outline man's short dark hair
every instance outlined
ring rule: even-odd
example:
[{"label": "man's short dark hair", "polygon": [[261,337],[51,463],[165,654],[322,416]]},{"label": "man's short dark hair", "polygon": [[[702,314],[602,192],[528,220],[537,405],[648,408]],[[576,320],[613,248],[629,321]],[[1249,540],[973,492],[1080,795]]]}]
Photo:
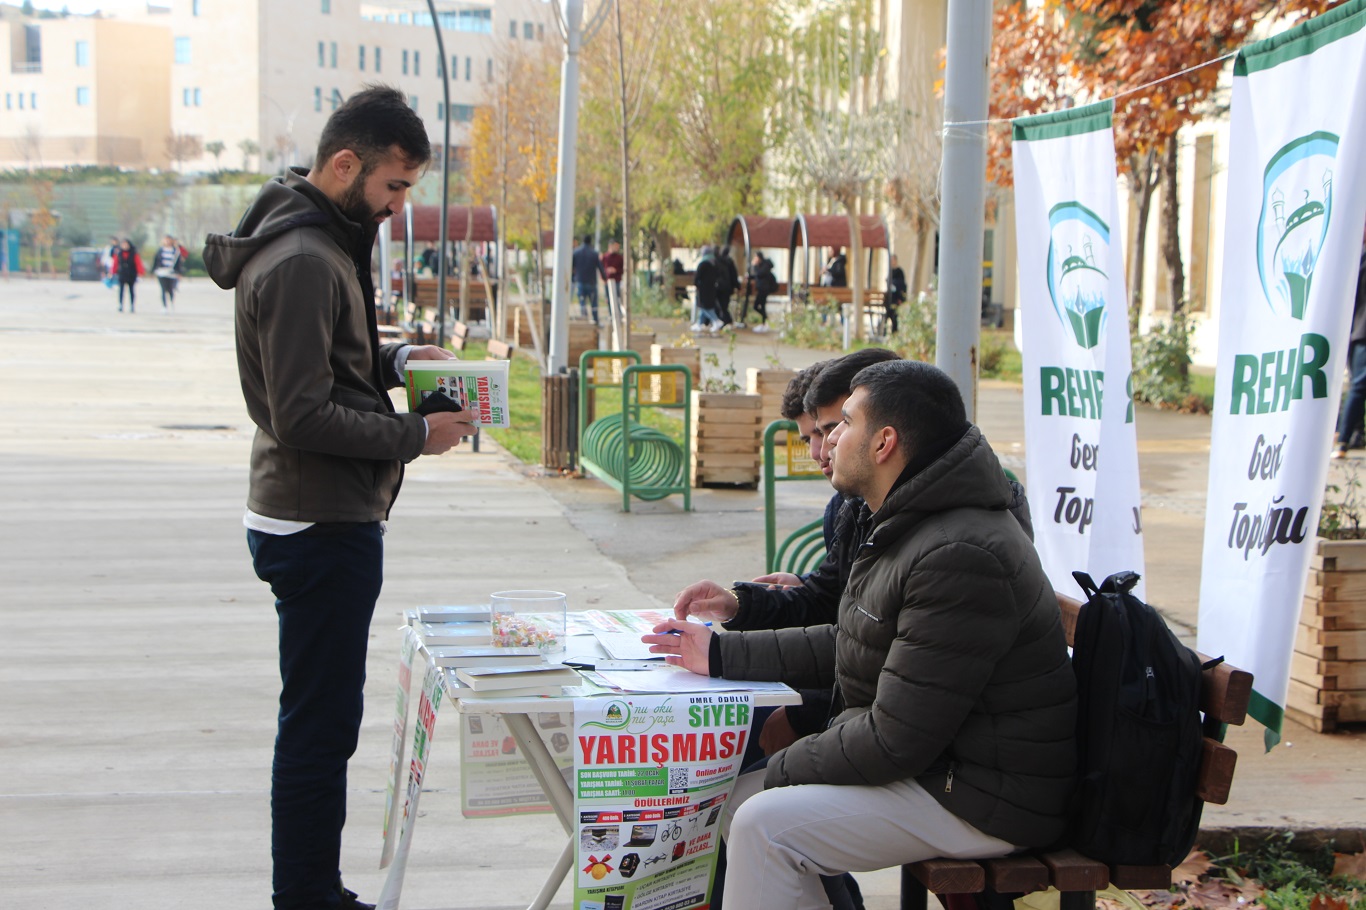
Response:
[{"label": "man's short dark hair", "polygon": [[969,427],[963,399],[957,386],[947,374],[930,364],[918,361],[898,360],[865,367],[851,381],[851,390],[862,388],[868,393],[864,405],[865,417],[873,427],[891,426],[896,430],[898,439],[905,442],[908,462],[922,453],[937,456],[962,437]]},{"label": "man's short dark hair", "polygon": [[803,401],[804,410],[813,416],[818,408],[829,406],[839,399],[850,394],[852,380],[861,370],[871,365],[899,359],[899,355],[895,352],[880,348],[865,348],[827,362],[819,375],[814,377]]},{"label": "man's short dark hair", "polygon": [[390,154],[394,146],[398,147],[407,166],[419,169],[431,160],[432,151],[424,122],[410,106],[406,95],[396,88],[377,84],[368,84],[344,101],[329,117],[320,137],[315,160],[315,167],[323,167],[340,151],[350,148],[362,161],[362,174],[367,174]]},{"label": "man's short dark hair", "polygon": [[799,371],[789,383],[783,393],[780,405],[780,414],[784,419],[793,420],[806,413],[803,402],[805,396],[815,378],[831,361],[827,360],[813,364]]},{"label": "man's short dark hair", "polygon": [[592,239],[591,235],[586,234],[582,236],[582,243],[585,247],[591,245]]}]

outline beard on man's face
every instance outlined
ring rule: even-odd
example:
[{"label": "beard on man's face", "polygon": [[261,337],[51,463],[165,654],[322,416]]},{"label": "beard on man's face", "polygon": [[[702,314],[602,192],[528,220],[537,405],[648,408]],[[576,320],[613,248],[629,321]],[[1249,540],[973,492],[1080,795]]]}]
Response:
[{"label": "beard on man's face", "polygon": [[382,215],[386,217],[390,214],[387,209],[373,210],[365,198],[365,188],[369,172],[363,169],[356,179],[346,189],[338,203],[338,207],[344,216],[368,229],[374,229],[378,223],[375,219]]}]

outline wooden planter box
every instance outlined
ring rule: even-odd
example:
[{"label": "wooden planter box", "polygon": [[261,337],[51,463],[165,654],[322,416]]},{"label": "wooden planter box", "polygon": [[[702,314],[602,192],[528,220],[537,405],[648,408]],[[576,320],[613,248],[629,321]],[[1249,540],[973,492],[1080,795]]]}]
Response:
[{"label": "wooden planter box", "polygon": [[581,355],[587,351],[601,349],[600,332],[599,328],[590,321],[571,320],[568,325],[568,365],[577,368],[579,364]]},{"label": "wooden planter box", "polygon": [[765,428],[774,421],[782,419],[781,408],[783,394],[796,374],[795,370],[751,367],[747,369],[747,392],[761,396],[762,426]]},{"label": "wooden planter box", "polygon": [[760,476],[760,452],[762,432],[760,396],[741,393],[711,393],[693,391],[692,396],[693,422],[691,444],[691,467],[695,484],[736,484],[756,486]]},{"label": "wooden planter box", "polygon": [[642,361],[651,353],[656,337],[656,332],[630,332],[628,338],[627,349],[638,353],[642,355]]},{"label": "wooden planter box", "polygon": [[689,368],[694,389],[699,385],[701,374],[701,352],[699,347],[673,347],[656,344],[650,344],[650,362],[654,365],[679,364]]},{"label": "wooden planter box", "polygon": [[1319,732],[1332,732],[1342,724],[1366,722],[1366,540],[1332,541],[1318,538],[1296,636],[1286,708],[1287,716]]}]

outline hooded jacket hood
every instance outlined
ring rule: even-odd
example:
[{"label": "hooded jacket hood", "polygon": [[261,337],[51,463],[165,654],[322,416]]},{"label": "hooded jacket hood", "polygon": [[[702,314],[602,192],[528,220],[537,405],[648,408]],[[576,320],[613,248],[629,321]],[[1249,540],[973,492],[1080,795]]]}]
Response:
[{"label": "hooded jacket hood", "polygon": [[299,227],[313,226],[326,230],[344,250],[354,252],[365,239],[365,232],[361,225],[349,220],[329,197],[307,180],[307,171],[293,167],[286,175],[274,178],[265,184],[234,230],[228,234],[211,234],[207,236],[203,257],[208,274],[221,289],[235,289],[244,266],[257,252],[282,235]]}]

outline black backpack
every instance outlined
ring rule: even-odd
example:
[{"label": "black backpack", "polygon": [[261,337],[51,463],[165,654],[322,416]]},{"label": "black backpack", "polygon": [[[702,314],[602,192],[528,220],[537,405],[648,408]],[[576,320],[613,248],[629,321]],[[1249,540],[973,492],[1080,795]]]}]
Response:
[{"label": "black backpack", "polygon": [[1078,779],[1069,844],[1084,854],[1111,865],[1177,865],[1185,859],[1197,836],[1203,803],[1195,794],[1203,740],[1199,707],[1202,664],[1196,653],[1179,642],[1156,611],[1130,593],[1140,576],[1132,572],[1115,573],[1098,588],[1085,572],[1072,573],[1089,597],[1076,626],[1072,661],[1078,687]]}]

